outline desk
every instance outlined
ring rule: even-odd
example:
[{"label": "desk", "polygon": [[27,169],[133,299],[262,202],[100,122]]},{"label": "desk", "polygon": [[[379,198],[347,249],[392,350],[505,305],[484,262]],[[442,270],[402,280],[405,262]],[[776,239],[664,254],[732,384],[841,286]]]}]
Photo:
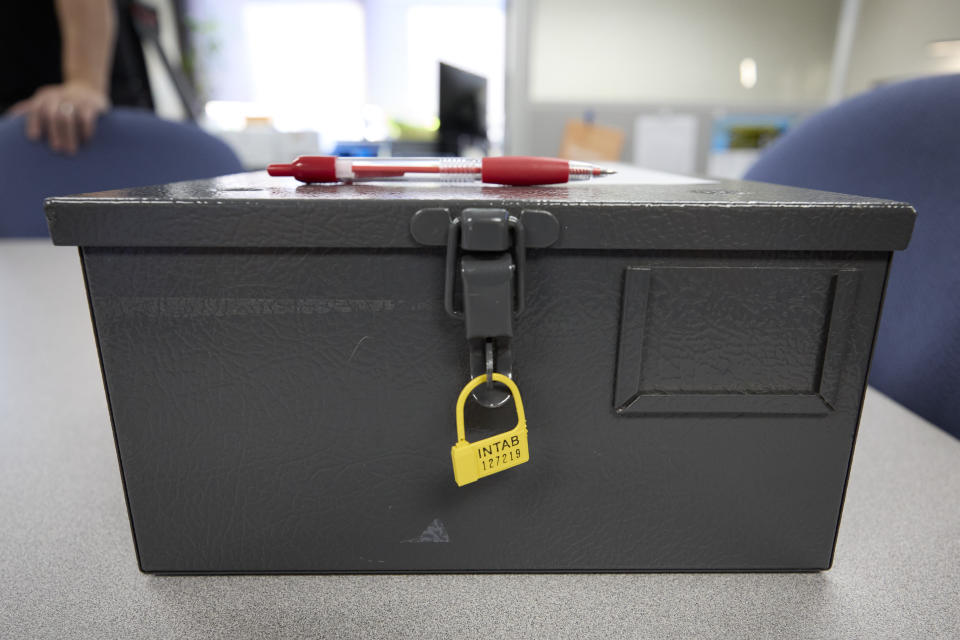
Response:
[{"label": "desk", "polygon": [[510,633],[515,637],[793,637],[816,638],[960,637],[960,442],[873,390],[868,391],[833,570],[819,574],[642,574],[638,575],[286,576],[157,577],[141,574],[137,569],[76,249],[51,247],[46,241],[0,241],[0,561],[0,636],[7,638],[237,638],[338,637],[497,638]]}]

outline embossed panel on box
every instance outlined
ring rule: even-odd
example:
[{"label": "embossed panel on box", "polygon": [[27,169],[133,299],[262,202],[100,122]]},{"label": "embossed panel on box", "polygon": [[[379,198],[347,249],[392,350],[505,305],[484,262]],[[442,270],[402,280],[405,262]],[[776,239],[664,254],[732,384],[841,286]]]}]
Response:
[{"label": "embossed panel on box", "polygon": [[844,363],[849,326],[857,292],[858,270],[793,267],[632,267],[625,270],[614,407],[621,414],[700,413],[828,414],[834,407],[837,380]]}]

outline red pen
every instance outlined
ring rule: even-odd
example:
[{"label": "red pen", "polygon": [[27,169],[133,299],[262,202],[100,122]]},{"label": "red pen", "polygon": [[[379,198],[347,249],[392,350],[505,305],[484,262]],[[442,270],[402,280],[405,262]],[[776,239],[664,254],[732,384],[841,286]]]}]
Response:
[{"label": "red pen", "polygon": [[476,182],[516,186],[554,184],[585,180],[616,173],[588,163],[553,158],[518,156],[471,158],[369,158],[318,156],[300,156],[290,163],[268,165],[267,170],[270,176],[290,176],[306,183],[318,183],[409,180]]}]

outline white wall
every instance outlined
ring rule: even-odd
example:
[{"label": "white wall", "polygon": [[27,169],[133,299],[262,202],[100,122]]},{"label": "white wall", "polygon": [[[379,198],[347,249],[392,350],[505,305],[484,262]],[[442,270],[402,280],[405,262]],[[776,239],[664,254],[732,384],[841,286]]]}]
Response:
[{"label": "white wall", "polygon": [[927,51],[927,44],[932,41],[948,39],[960,39],[960,0],[863,0],[852,52],[846,86],[847,96],[866,90],[878,83],[935,73],[960,73],[960,54],[949,57],[934,57]]},{"label": "white wall", "polygon": [[[825,99],[840,0],[532,0],[529,63],[529,101],[534,102],[643,102],[782,105],[817,104]],[[753,89],[744,89],[739,82],[739,62],[746,57],[753,57],[758,63],[758,83]]]}]

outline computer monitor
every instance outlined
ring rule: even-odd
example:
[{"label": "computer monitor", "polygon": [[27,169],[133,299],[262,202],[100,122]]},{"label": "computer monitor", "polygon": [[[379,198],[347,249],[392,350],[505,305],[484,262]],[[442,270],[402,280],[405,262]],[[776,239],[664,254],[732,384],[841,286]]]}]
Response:
[{"label": "computer monitor", "polygon": [[479,145],[485,148],[487,140],[486,117],[486,105],[487,79],[442,62],[439,65],[439,115],[440,125],[438,139],[439,151],[444,154],[459,155],[463,147],[468,146]]}]

